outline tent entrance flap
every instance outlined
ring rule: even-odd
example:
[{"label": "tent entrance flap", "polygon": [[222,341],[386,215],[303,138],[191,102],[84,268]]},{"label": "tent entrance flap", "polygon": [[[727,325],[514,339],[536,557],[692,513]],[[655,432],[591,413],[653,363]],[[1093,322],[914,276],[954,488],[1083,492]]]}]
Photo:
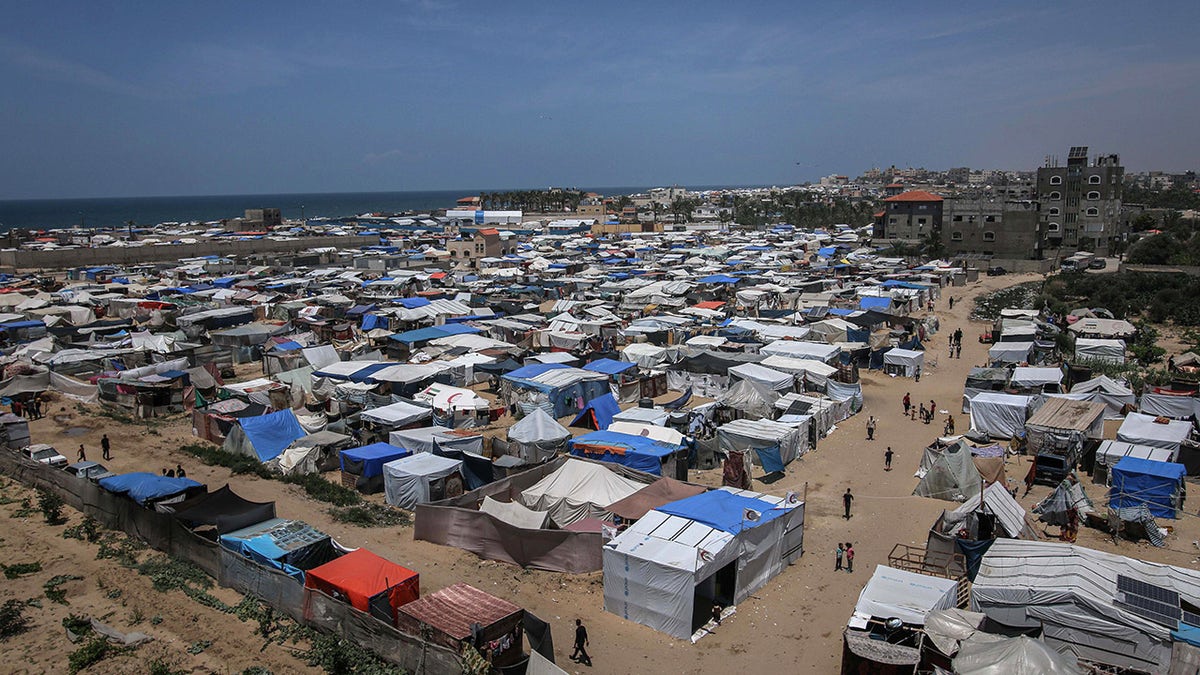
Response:
[{"label": "tent entrance flap", "polygon": [[734,604],[737,576],[738,560],[732,560],[696,585],[694,589],[692,627],[692,633],[706,624],[712,617],[712,610],[714,605],[719,605],[724,608]]}]

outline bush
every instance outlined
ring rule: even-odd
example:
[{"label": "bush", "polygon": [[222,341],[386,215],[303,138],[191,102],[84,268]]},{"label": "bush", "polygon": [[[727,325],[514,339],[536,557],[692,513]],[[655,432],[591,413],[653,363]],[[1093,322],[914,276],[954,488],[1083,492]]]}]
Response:
[{"label": "bush", "polygon": [[76,539],[90,543],[94,543],[99,540],[101,535],[98,522],[94,518],[87,516],[80,524],[65,529],[63,533],[63,538]]},{"label": "bush", "polygon": [[30,563],[19,563],[11,565],[0,565],[4,572],[4,576],[8,579],[15,579],[25,575],[34,574],[42,570],[41,562],[34,562]]},{"label": "bush", "polygon": [[256,459],[243,455],[231,453],[213,445],[192,443],[180,446],[181,451],[197,458],[206,464],[228,468],[235,474],[253,474],[266,479],[277,477]]},{"label": "bush", "polygon": [[69,672],[73,675],[111,656],[124,652],[125,648],[119,648],[111,644],[104,637],[94,637],[69,655]]},{"label": "bush", "polygon": [[320,474],[307,474],[282,477],[283,482],[297,485],[302,487],[308,496],[319,501],[327,502],[335,506],[349,506],[358,504],[362,502],[362,496],[356,491],[326,480]]},{"label": "bush", "polygon": [[404,670],[383,661],[373,653],[351,641],[340,639],[332,635],[314,632],[311,637],[309,649],[298,654],[308,665],[322,668],[327,673],[363,675],[403,675]]},{"label": "bush", "polygon": [[65,591],[60,587],[64,584],[70,581],[81,580],[82,577],[74,575],[56,575],[43,585],[44,592],[46,597],[53,602],[65,605],[69,604],[65,597]]},{"label": "bush", "polygon": [[62,626],[77,636],[85,636],[91,634],[93,629],[91,622],[87,617],[77,615],[73,613],[62,619]]},{"label": "bush", "polygon": [[148,675],[185,675],[191,671],[184,669],[173,669],[169,663],[162,659],[155,659],[148,664]]},{"label": "bush", "polygon": [[178,590],[199,603],[222,612],[229,612],[232,608],[209,593],[214,584],[212,579],[199,567],[189,562],[159,554],[138,565],[138,573],[149,577],[155,590],[162,592]]},{"label": "bush", "polygon": [[24,616],[25,603],[17,600],[7,600],[0,608],[0,641],[24,632],[29,629],[29,619]]},{"label": "bush", "polygon": [[65,518],[61,515],[64,504],[61,498],[56,494],[46,490],[38,489],[38,507],[43,514],[46,523],[52,525],[59,525],[65,522]]},{"label": "bush", "polygon": [[411,518],[408,513],[390,506],[371,502],[364,502],[357,505],[331,508],[327,511],[335,521],[350,524],[361,527],[377,527],[404,526],[411,523]]}]

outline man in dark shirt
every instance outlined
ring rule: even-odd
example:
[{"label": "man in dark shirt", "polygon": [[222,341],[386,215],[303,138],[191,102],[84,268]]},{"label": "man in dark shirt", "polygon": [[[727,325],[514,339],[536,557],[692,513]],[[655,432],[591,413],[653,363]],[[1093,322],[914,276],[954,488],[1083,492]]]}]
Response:
[{"label": "man in dark shirt", "polygon": [[843,496],[844,512],[844,518],[848,520],[851,516],[851,506],[853,499],[850,488],[848,488]]},{"label": "man in dark shirt", "polygon": [[570,658],[575,661],[582,663],[590,667],[592,663],[590,656],[586,651],[586,647],[589,643],[587,631],[581,620],[577,618],[576,621],[574,650]]}]

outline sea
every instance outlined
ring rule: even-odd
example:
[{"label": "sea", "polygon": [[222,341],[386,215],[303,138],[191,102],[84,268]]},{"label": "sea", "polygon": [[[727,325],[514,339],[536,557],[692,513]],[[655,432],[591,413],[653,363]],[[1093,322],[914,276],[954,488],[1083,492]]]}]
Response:
[{"label": "sea", "polygon": [[[239,217],[250,208],[279,208],[284,218],[291,219],[326,217],[337,218],[378,212],[389,213],[414,212],[453,207],[458,198],[486,193],[508,191],[504,189],[467,190],[341,193],[312,193],[112,198],[79,198],[0,201],[0,233],[13,228],[44,229],[75,227],[96,228],[123,227],[131,221],[140,226],[150,226],[170,222],[209,221]],[[605,195],[622,195],[646,192],[648,187],[582,188]],[[688,190],[705,190],[744,186],[690,186]]]}]

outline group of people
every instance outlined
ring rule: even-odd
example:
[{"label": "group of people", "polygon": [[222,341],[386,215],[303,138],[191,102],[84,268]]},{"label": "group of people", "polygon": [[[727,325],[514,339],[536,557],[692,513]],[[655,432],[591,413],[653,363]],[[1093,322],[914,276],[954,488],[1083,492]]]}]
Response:
[{"label": "group of people", "polygon": [[956,329],[949,337],[949,358],[961,358],[962,341],[963,333],[961,327]]},{"label": "group of people", "polygon": [[19,399],[13,399],[11,406],[11,410],[14,415],[32,420],[42,419],[44,415],[42,411],[43,401],[40,394],[37,394],[27,401],[22,401]]},{"label": "group of people", "polygon": [[914,409],[911,402],[911,397],[910,393],[906,393],[902,400],[903,407],[905,416],[910,416],[912,420],[919,420],[926,424],[930,424],[936,412],[936,405],[935,401],[930,399],[928,409],[924,403],[920,403],[918,407]]},{"label": "group of people", "polygon": [[171,478],[186,478],[187,474],[181,465],[178,463],[175,469],[166,468],[162,469],[162,475]]},{"label": "group of people", "polygon": [[[102,453],[102,458],[107,461],[112,459],[111,450],[111,443],[106,433],[104,434],[100,442]],[[82,462],[87,461],[85,448],[84,444],[80,444],[78,451],[78,457],[77,461]]]},{"label": "group of people", "polygon": [[842,543],[838,542],[835,554],[835,571],[840,571],[844,569],[848,573],[852,573],[855,553],[851,542]]}]

